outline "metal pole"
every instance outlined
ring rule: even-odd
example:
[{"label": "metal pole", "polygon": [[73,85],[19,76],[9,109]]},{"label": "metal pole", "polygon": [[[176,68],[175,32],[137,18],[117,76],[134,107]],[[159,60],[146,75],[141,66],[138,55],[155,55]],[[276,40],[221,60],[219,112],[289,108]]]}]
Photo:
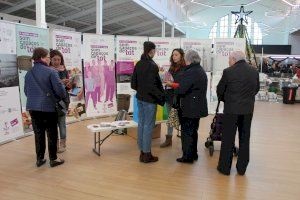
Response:
[{"label": "metal pole", "polygon": [[165,18],[162,22],[162,32],[161,37],[165,37]]},{"label": "metal pole", "polygon": [[96,0],[96,33],[99,34],[103,34],[103,0]]},{"label": "metal pole", "polygon": [[36,0],[36,26],[42,28],[47,28],[46,17],[45,4],[45,0]]}]

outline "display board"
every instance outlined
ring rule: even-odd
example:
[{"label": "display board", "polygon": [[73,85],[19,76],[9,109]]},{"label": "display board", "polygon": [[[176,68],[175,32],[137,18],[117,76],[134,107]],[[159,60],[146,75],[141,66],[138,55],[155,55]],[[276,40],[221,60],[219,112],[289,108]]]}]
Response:
[{"label": "display board", "polygon": [[246,42],[245,38],[221,38],[219,39],[214,39],[214,66],[213,71],[222,71],[229,66],[228,61],[229,63],[229,56],[230,52],[239,50],[245,52],[246,46]]},{"label": "display board", "polygon": [[115,64],[114,53],[114,36],[110,35],[83,34],[84,70],[85,95],[87,116],[90,117],[109,115],[117,113],[116,96]]},{"label": "display board", "polygon": [[16,61],[16,25],[8,22],[0,22],[0,80],[0,143],[22,136],[24,133],[22,123],[21,107],[20,103],[18,71]]},{"label": "display board", "polygon": [[84,94],[83,81],[82,64],[81,59],[81,33],[75,32],[56,30],[51,31],[51,40],[52,48],[60,51],[63,55],[65,63],[65,66],[68,72],[71,85],[71,89],[68,91],[70,98],[70,103],[68,112],[67,117],[67,122],[72,121],[76,119],[82,119],[86,117],[85,108]]},{"label": "display board", "polygon": [[[121,99],[122,96],[118,94],[121,94],[130,95],[130,99],[129,112],[133,112],[133,98],[135,94],[135,91],[131,89],[130,83],[135,64],[139,61],[141,56],[143,52],[143,42],[148,41],[148,37],[121,36],[116,36],[116,66],[117,88],[117,93],[119,96],[119,101],[126,101],[126,99]],[[125,104],[128,102],[120,102],[120,104]]]},{"label": "display board", "polygon": [[[17,56],[32,56],[33,50],[37,47],[43,47],[47,49],[49,49],[49,33],[47,29],[38,28],[36,27],[18,24],[16,26],[16,48]],[[24,127],[24,131],[27,132],[32,131],[31,120],[30,116],[28,112],[26,112],[26,103],[27,99],[24,93],[24,82],[25,76],[28,70],[30,70],[32,66],[28,65],[29,66],[23,66],[22,70],[19,67],[19,83],[21,100],[22,110],[23,123]]]},{"label": "display board", "polygon": [[206,72],[208,72],[212,71],[213,65],[212,42],[212,40],[210,39],[195,39],[181,38],[181,47],[184,51],[185,52],[190,49],[197,51],[201,59],[201,65]]}]

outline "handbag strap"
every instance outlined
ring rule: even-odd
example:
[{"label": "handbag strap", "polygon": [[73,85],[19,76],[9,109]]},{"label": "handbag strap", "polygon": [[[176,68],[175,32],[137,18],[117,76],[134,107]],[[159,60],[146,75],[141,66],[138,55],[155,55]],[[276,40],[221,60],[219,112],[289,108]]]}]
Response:
[{"label": "handbag strap", "polygon": [[48,90],[42,86],[44,85],[42,84],[37,80],[35,75],[33,71],[33,69],[30,71],[32,76],[39,88],[46,96],[51,98],[52,102],[55,104],[57,103],[57,99],[54,98],[53,95],[50,94],[50,92],[45,92]]},{"label": "handbag strap", "polygon": [[220,100],[218,100],[218,102],[216,110],[216,114],[219,112]]}]

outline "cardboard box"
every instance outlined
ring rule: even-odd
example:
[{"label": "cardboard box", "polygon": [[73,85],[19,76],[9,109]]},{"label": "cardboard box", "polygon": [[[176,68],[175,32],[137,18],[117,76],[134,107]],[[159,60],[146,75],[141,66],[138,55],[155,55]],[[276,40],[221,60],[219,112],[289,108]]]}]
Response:
[{"label": "cardboard box", "polygon": [[[153,131],[152,138],[153,139],[160,138],[161,132],[161,124],[157,124],[154,129]],[[138,128],[136,127],[134,128],[128,128],[127,131],[127,135],[135,139],[137,139],[137,130]]]}]

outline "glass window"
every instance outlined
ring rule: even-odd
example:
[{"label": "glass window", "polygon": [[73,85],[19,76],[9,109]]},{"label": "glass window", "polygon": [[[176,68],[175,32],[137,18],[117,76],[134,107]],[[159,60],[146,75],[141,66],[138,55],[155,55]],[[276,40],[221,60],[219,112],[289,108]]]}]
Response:
[{"label": "glass window", "polygon": [[[210,32],[209,37],[210,38],[226,38],[230,37],[233,38],[235,34],[238,24],[239,23],[235,24],[236,20],[239,17],[233,14],[231,14],[223,17],[218,21],[215,23]],[[247,22],[249,23],[245,25],[247,29],[248,36],[252,44],[262,44],[262,33],[260,28],[258,24],[251,19],[253,18],[247,17]]]},{"label": "glass window", "polygon": [[220,38],[227,38],[228,36],[228,15],[224,16],[226,17],[221,18],[220,23]]},{"label": "glass window", "polygon": [[209,37],[211,39],[218,37],[217,36],[217,27],[218,23],[216,21],[210,32]]}]

